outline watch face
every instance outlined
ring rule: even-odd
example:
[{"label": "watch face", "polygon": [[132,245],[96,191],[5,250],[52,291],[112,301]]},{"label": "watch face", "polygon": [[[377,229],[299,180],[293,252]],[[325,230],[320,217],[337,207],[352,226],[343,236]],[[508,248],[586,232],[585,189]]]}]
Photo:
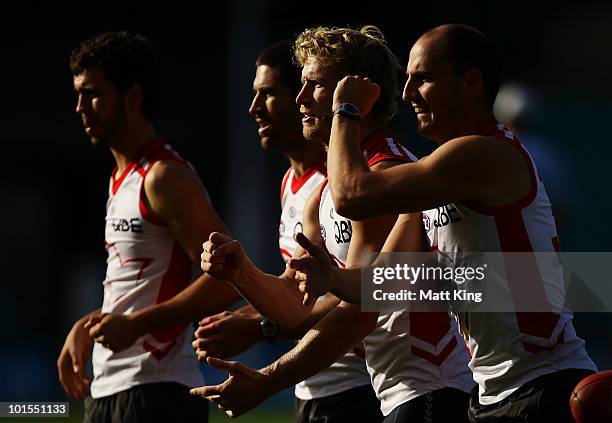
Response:
[{"label": "watch face", "polygon": [[338,114],[345,117],[355,121],[359,122],[361,117],[359,109],[354,104],[348,103],[342,103],[337,109],[334,113],[334,115]]},{"label": "watch face", "polygon": [[358,116],[360,115],[360,111],[359,110],[354,104],[349,103],[345,103],[341,105],[341,107],[345,112]]},{"label": "watch face", "polygon": [[278,326],[275,322],[265,319],[263,319],[260,323],[261,332],[264,337],[269,338],[276,336],[278,332]]}]

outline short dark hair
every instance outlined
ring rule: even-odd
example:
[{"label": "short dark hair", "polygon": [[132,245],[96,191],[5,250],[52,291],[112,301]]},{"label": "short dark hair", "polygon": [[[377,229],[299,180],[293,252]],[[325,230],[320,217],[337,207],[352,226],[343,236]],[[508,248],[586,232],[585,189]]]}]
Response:
[{"label": "short dark hair", "polygon": [[448,24],[430,30],[426,34],[435,32],[439,29],[444,30],[444,37],[448,44],[446,53],[453,67],[455,73],[460,76],[470,69],[478,69],[482,74],[488,108],[492,108],[496,97],[499,90],[502,70],[501,61],[499,54],[496,48],[482,32],[470,26],[462,24]]},{"label": "short dark hair", "polygon": [[154,46],[143,36],[139,34],[130,34],[125,31],[103,33],[86,40],[73,50],[70,56],[70,68],[73,75],[78,75],[88,69],[97,69],[103,72],[108,79],[115,85],[118,90],[124,91],[134,84],[140,84],[143,92],[142,110],[147,119],[152,120],[155,112],[157,92],[157,52]]},{"label": "short dark hair", "polygon": [[256,66],[261,66],[263,65],[279,69],[281,79],[285,85],[289,88],[292,94],[297,95],[301,88],[301,69],[293,59],[292,43],[288,40],[284,40],[266,48],[260,53],[255,63]]}]

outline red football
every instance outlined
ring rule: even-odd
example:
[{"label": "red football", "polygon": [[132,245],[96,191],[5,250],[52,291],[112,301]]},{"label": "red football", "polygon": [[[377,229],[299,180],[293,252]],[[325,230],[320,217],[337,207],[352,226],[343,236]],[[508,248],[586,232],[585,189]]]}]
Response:
[{"label": "red football", "polygon": [[570,405],[571,411],[577,423],[612,423],[612,371],[603,371],[589,376],[580,381],[576,386],[573,391],[570,398]]}]

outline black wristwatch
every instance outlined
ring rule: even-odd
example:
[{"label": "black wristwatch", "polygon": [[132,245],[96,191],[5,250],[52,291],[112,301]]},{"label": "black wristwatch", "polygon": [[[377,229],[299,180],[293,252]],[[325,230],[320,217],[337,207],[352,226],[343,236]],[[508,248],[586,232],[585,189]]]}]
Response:
[{"label": "black wristwatch", "polygon": [[278,324],[275,322],[265,318],[263,318],[259,324],[261,333],[264,339],[269,342],[274,342],[279,330],[278,328]]},{"label": "black wristwatch", "polygon": [[360,112],[358,107],[351,103],[342,103],[333,113],[334,117],[337,114],[360,123],[361,116]]}]

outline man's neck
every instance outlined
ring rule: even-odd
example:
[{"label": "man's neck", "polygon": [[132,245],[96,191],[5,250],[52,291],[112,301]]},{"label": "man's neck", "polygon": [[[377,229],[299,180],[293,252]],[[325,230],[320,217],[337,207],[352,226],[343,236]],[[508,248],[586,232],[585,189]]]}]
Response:
[{"label": "man's neck", "polygon": [[117,165],[118,173],[121,174],[146,142],[157,137],[152,125],[148,122],[137,126],[127,127],[122,130],[111,142],[111,151],[115,159]]},{"label": "man's neck", "polygon": [[321,157],[325,152],[324,146],[318,142],[302,139],[300,142],[292,143],[290,147],[285,149],[283,152],[289,160],[296,176],[298,178],[302,176],[306,170],[314,165]]},{"label": "man's neck", "polygon": [[490,120],[494,118],[493,114],[489,111],[481,111],[473,114],[462,119],[454,131],[446,136],[441,141],[437,141],[440,145],[452,139],[470,135],[480,135]]}]

